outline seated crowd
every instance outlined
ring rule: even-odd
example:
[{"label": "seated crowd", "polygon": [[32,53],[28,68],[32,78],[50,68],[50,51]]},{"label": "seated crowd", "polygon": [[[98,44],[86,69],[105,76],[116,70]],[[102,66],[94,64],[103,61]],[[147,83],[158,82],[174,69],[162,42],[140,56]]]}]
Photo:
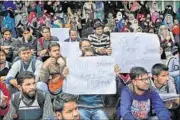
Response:
[{"label": "seated crowd", "polygon": [[[16,119],[31,120],[76,120],[80,119],[87,120],[106,120],[111,119],[136,120],[134,119],[143,120],[147,119],[152,120],[156,119],[163,120],[176,120],[180,119],[180,98],[166,101],[162,99],[163,95],[167,94],[180,94],[180,41],[178,37],[180,33],[175,29],[179,29],[179,24],[175,15],[171,12],[164,13],[164,17],[160,15],[154,20],[151,15],[154,11],[149,11],[149,13],[138,12],[138,10],[143,10],[142,6],[146,4],[146,3],[137,2],[141,7],[135,11],[132,11],[127,4],[123,3],[123,9],[125,10],[123,14],[119,10],[115,19],[108,14],[108,18],[104,17],[95,18],[98,16],[91,19],[92,14],[88,5],[94,5],[102,3],[85,2],[83,8],[86,17],[84,18],[79,17],[80,21],[86,21],[80,30],[78,22],[73,27],[72,12],[68,12],[71,25],[69,32],[69,38],[65,39],[64,42],[78,42],[81,53],[80,57],[86,57],[95,56],[99,57],[104,56],[110,56],[113,51],[111,44],[110,35],[111,32],[143,32],[157,34],[159,37],[159,41],[161,49],[161,59],[165,59],[167,63],[157,63],[152,66],[150,73],[145,68],[137,66],[132,67],[128,73],[121,73],[121,66],[115,65],[114,68],[114,72],[116,76],[116,94],[112,95],[97,94],[81,95],[68,94],[63,91],[66,86],[67,77],[70,73],[67,63],[67,58],[62,55],[61,45],[57,36],[51,35],[51,29],[54,24],[41,24],[37,20],[37,26],[30,21],[26,24],[21,23],[21,27],[10,28],[1,26],[2,30],[2,38],[0,38],[0,120],[12,120]],[[52,3],[47,2],[44,7],[45,16],[54,22],[55,22],[53,14],[60,12],[55,8],[48,8],[48,6],[52,6]],[[38,10],[33,9],[38,9],[40,4],[34,5],[33,2],[28,7],[29,9],[28,13],[29,17],[34,12],[38,14]],[[15,9],[11,6],[7,8],[7,4],[3,4],[5,10],[3,12],[11,15]],[[104,109],[112,106],[115,111],[113,118],[107,114]],[[167,59],[166,52],[169,48],[172,54],[170,58]],[[138,15],[146,15],[142,18],[138,18]],[[172,18],[173,19],[172,24],[168,20]],[[111,20],[115,20],[112,26]],[[154,23],[157,20],[160,25]],[[91,25],[85,29],[84,29],[86,25]],[[145,7],[144,10],[148,10],[150,9]],[[89,9],[89,13],[87,13],[87,9]],[[33,19],[38,16],[36,14]],[[23,23],[23,20],[18,21]],[[51,9],[54,11],[52,14]],[[17,1],[16,5],[19,5]]]}]

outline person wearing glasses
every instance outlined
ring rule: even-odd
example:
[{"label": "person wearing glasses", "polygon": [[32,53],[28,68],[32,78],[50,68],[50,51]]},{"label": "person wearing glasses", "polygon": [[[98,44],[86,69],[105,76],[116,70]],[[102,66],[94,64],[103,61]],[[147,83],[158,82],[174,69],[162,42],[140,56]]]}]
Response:
[{"label": "person wearing glasses", "polygon": [[63,93],[59,95],[54,99],[53,104],[53,108],[56,115],[57,116],[53,118],[55,119],[48,119],[51,120],[78,120],[80,119],[80,115],[77,104],[77,96],[69,94]]},{"label": "person wearing glasses", "polygon": [[170,116],[168,111],[164,104],[163,103],[160,97],[156,91],[150,87],[150,78],[148,75],[148,73],[144,68],[140,67],[132,67],[130,71],[130,77],[132,81],[129,85],[123,88],[121,95],[120,106],[118,112],[118,116],[119,116],[124,120],[146,119],[150,119],[151,115],[150,116],[152,106],[155,111],[156,115],[157,116],[159,120],[170,120]]}]

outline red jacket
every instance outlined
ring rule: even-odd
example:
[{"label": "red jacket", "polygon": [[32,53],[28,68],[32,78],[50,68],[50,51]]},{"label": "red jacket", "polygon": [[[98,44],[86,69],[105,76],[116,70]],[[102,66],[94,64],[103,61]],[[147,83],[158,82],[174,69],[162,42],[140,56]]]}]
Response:
[{"label": "red jacket", "polygon": [[4,84],[1,80],[0,83],[0,89],[6,97],[7,95],[8,97],[8,99],[6,101],[7,107],[5,109],[1,109],[0,107],[0,116],[4,116],[8,111],[10,106],[9,101],[10,103],[10,94],[7,88],[6,87],[5,82]]}]

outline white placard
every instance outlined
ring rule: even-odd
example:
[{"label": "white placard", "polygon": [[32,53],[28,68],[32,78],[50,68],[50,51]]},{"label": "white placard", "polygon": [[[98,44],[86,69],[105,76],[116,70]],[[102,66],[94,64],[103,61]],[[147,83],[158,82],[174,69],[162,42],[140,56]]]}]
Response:
[{"label": "white placard", "polygon": [[69,28],[50,28],[51,34],[52,36],[56,36],[59,40],[59,41],[63,42],[65,39],[69,38]]},{"label": "white placard", "polygon": [[69,69],[69,74],[66,81],[66,88],[64,92],[72,94],[80,95],[89,94],[115,94],[116,92],[116,83],[114,69],[114,62],[115,62],[114,58],[113,58],[109,56],[105,56],[101,57],[81,57],[74,59],[67,59],[67,66]]},{"label": "white placard", "polygon": [[157,63],[161,63],[160,56],[160,52],[159,54],[160,49],[160,45],[158,37],[156,34],[140,33],[111,33],[112,54],[113,58],[114,56],[116,62],[119,66],[121,70],[121,73],[129,73],[131,68],[137,66],[143,67],[149,72],[150,72],[153,65]]},{"label": "white placard", "polygon": [[81,56],[81,52],[79,48],[79,42],[59,42],[61,50],[62,57],[63,56],[69,58],[70,57],[74,58],[75,57],[80,57]]}]

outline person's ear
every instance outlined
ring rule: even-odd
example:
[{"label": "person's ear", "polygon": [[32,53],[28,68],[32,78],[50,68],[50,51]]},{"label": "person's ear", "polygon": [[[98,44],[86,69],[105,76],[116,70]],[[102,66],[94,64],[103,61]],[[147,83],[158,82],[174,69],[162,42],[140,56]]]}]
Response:
[{"label": "person's ear", "polygon": [[19,51],[18,56],[21,57],[21,52],[20,53]]},{"label": "person's ear", "polygon": [[136,84],[136,80],[134,79],[133,78],[132,82],[135,86]]},{"label": "person's ear", "polygon": [[50,57],[52,55],[49,49],[48,52]]},{"label": "person's ear", "polygon": [[22,88],[19,84],[18,87],[17,87],[19,91],[22,91]]},{"label": "person's ear", "polygon": [[152,75],[152,78],[155,80],[157,80],[157,76],[156,75]]},{"label": "person's ear", "polygon": [[62,120],[62,113],[60,112],[56,112],[56,117],[59,119],[57,120]]}]

